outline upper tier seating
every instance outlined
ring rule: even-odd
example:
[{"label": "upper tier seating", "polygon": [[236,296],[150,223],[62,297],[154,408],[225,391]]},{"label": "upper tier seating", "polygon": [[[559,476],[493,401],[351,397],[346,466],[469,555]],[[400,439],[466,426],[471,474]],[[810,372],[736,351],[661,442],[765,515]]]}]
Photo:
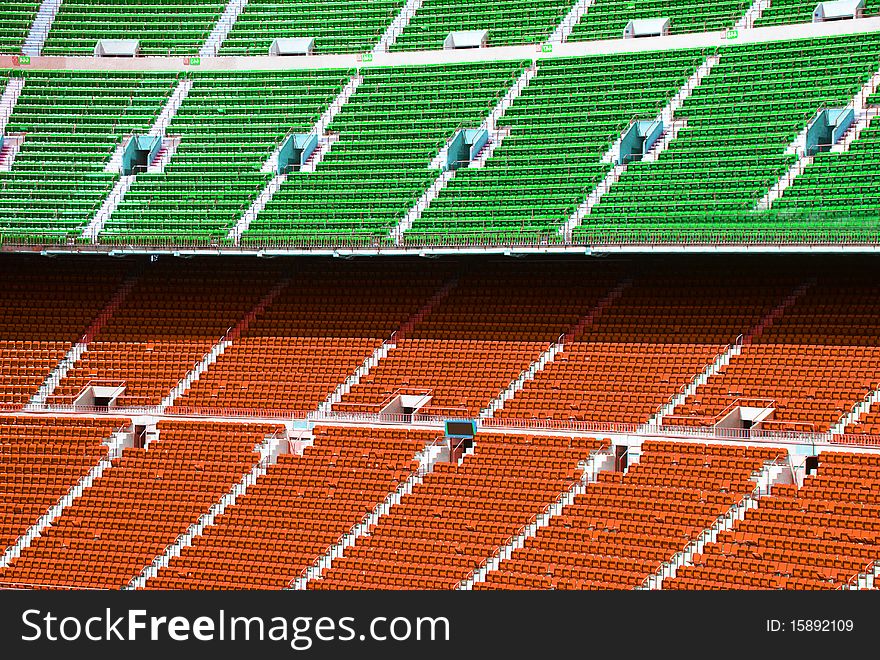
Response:
[{"label": "upper tier seating", "polygon": [[49,402],[70,404],[92,380],[126,385],[125,392],[116,400],[119,406],[142,406],[157,405],[224,335],[242,319],[277,280],[277,272],[249,262],[239,262],[219,271],[211,261],[192,262],[184,269],[171,259],[147,266],[123,304],[89,345],[87,351],[60,383]]},{"label": "upper tier seating", "polygon": [[880,557],[880,458],[877,454],[825,453],[819,455],[819,471],[807,477],[801,490],[795,485],[774,486],[773,496],[761,498],[757,509],[750,510],[730,531],[721,532],[715,543],[706,544],[702,554],[694,557],[693,566],[682,567],[674,578],[664,580],[663,589],[798,589],[805,590],[840,589]]},{"label": "upper tier seating", "polygon": [[75,342],[79,341],[122,280],[125,264],[109,262],[103,259],[58,260],[50,262],[45,259],[6,255],[0,264],[0,404],[18,406],[27,403]]},{"label": "upper tier seating", "polygon": [[39,0],[1,0],[0,5],[0,54],[19,54],[41,3]]},{"label": "upper tier seating", "polygon": [[476,586],[481,589],[629,589],[639,586],[666,561],[683,549],[743,497],[755,489],[756,483],[751,480],[767,461],[785,455],[780,449],[651,441],[643,443],[641,459],[625,473],[599,473],[599,481],[592,484],[533,538]]},{"label": "upper tier seating", "polygon": [[180,138],[179,146],[162,172],[141,174],[106,224],[101,236],[104,241],[141,241],[172,235],[181,241],[213,239],[222,242],[275,173],[261,173],[261,167],[289,133],[308,133],[351,76],[351,72],[338,68],[318,71],[240,72],[192,74],[193,87],[164,134]]},{"label": "upper tier seating", "polygon": [[452,589],[553,503],[581,477],[581,463],[604,444],[595,439],[517,435],[477,434],[474,455],[467,455],[461,464],[439,463],[429,475],[388,514],[382,517],[370,536],[360,539],[318,580],[311,581],[308,586],[313,589]]},{"label": "upper tier seating", "polygon": [[538,234],[556,241],[558,230],[612,168],[600,159],[633,118],[654,119],[707,55],[697,50],[664,52],[662,59],[652,52],[538,60],[538,73],[498,124],[511,131],[482,168],[461,168],[406,235],[411,242],[451,240],[457,237],[508,238]]},{"label": "upper tier seating", "polygon": [[103,443],[116,431],[129,424],[129,420],[107,418],[96,420],[72,418],[20,417],[0,417],[0,550],[11,545],[81,479],[106,456],[108,449]]},{"label": "upper tier seating", "polygon": [[452,31],[488,29],[488,46],[511,46],[545,41],[568,13],[573,4],[573,0],[541,0],[537,2],[530,0],[425,0],[393,47],[393,51],[443,49],[446,36]]},{"label": "upper tier seating", "polygon": [[46,242],[58,242],[80,235],[101,207],[119,176],[104,171],[118,145],[130,133],[147,133],[174,88],[176,75],[162,72],[68,71],[16,71],[15,77],[24,77],[25,84],[7,126],[7,133],[24,133],[24,140],[10,172],[0,172],[0,239],[18,238],[31,243],[35,237]]},{"label": "upper tier seating", "polygon": [[315,38],[314,53],[323,54],[368,52],[377,44],[386,29],[403,6],[405,0],[371,0],[367,2],[348,0],[250,0],[221,48],[220,55],[268,55],[273,38]]},{"label": "upper tier seating", "polygon": [[374,262],[301,264],[277,299],[190,389],[176,402],[178,406],[281,410],[305,413],[312,411],[380,345],[417,312],[442,284],[444,269],[422,274],[418,264],[395,262]]},{"label": "upper tier seating", "polygon": [[679,417],[666,419],[667,423],[686,423],[689,416],[695,424],[711,425],[717,415],[741,398],[768,399],[776,410],[773,418],[762,423],[760,427],[767,430],[825,432],[867,394],[880,386],[880,298],[873,284],[864,280],[857,265],[850,263],[825,276],[758,337],[719,374],[700,387],[676,412]]},{"label": "upper tier seating", "polygon": [[733,27],[736,22],[745,15],[751,4],[748,0],[723,0],[695,3],[688,0],[596,0],[574,28],[568,40],[572,42],[587,40],[622,38],[628,21],[639,19],[652,19],[664,17],[670,19],[669,34],[677,34],[703,32],[713,32]]},{"label": "upper tier seating", "polygon": [[197,55],[227,5],[226,0],[192,0],[176,3],[159,0],[63,0],[42,52],[43,55],[68,55],[91,56],[99,39],[139,39],[140,55],[165,56]]},{"label": "upper tier seating", "polygon": [[[760,27],[798,23],[811,23],[813,13],[818,3],[811,0],[773,0],[769,7],[764,10],[760,19],[756,22],[755,26]],[[863,16],[876,16],[880,11],[880,5],[874,0],[866,0]]]},{"label": "upper tier seating", "polygon": [[254,450],[267,436],[282,430],[272,425],[160,421],[160,438],[146,449],[130,448],[98,479],[17,559],[0,572],[0,581],[41,586],[118,589],[125,586],[228,492],[260,459]]},{"label": "upper tier seating", "polygon": [[230,508],[189,547],[155,578],[147,582],[147,588],[166,589],[284,589],[417,469],[416,454],[440,435],[437,431],[355,428],[319,428],[315,429],[315,443],[301,456],[285,454]]},{"label": "upper tier seating", "polygon": [[338,139],[314,173],[293,173],[242,236],[242,243],[327,240],[330,244],[344,239],[370,243],[387,238],[389,233],[432,183],[439,172],[428,169],[431,161],[460,127],[477,127],[518,77],[527,63],[521,62],[492,62],[467,65],[445,65],[362,68],[363,82],[329,127],[330,132],[338,133]]},{"label": "upper tier seating", "polygon": [[615,240],[614,235],[635,238],[663,234],[671,240],[694,235],[733,240],[805,240],[805,236],[860,229],[859,218],[839,214],[825,222],[807,208],[780,207],[780,211],[756,212],[757,203],[798,158],[785,150],[820,108],[846,105],[880,65],[880,34],[869,33],[847,37],[751,44],[720,50],[721,58],[675,116],[688,122],[655,162],[634,162],[601,200],[574,235],[582,240]]}]

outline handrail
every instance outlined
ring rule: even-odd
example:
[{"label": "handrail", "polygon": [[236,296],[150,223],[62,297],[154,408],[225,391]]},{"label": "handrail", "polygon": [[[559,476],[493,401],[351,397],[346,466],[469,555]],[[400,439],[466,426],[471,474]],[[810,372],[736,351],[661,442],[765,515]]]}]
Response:
[{"label": "handrail", "polygon": [[853,584],[857,584],[859,579],[862,574],[867,575],[874,571],[880,560],[871,560],[865,567],[865,568],[862,572],[855,574],[848,579],[846,585],[848,587],[852,587]]}]

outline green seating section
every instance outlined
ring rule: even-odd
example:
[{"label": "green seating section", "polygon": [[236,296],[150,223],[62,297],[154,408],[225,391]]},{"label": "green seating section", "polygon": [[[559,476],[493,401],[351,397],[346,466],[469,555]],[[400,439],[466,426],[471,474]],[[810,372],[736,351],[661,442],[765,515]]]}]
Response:
[{"label": "green seating section", "polygon": [[175,0],[171,2],[160,0],[63,0],[42,52],[43,55],[68,55],[91,56],[98,39],[139,39],[141,54],[158,56],[177,55],[197,55],[226,6],[226,0]]},{"label": "green seating section", "polygon": [[720,62],[686,102],[676,117],[688,122],[655,163],[633,162],[617,183],[605,194],[574,237],[593,241],[612,232],[631,231],[706,233],[725,233],[735,239],[737,232],[768,229],[789,232],[826,229],[812,217],[775,210],[769,213],[754,211],[756,204],[798,158],[784,152],[820,107],[845,105],[880,66],[880,35],[872,33],[847,37],[736,46],[723,51]]},{"label": "green seating section", "polygon": [[62,239],[80,233],[100,207],[113,186],[117,175],[104,173],[104,168],[123,136],[133,131],[147,131],[175,85],[175,74],[134,72],[50,72],[28,71],[13,74],[25,77],[26,82],[7,128],[7,132],[24,132],[26,136],[11,172],[0,172],[0,234],[4,238],[30,239],[38,236],[44,239]]},{"label": "green seating section", "polygon": [[37,1],[16,1],[0,0],[0,54],[19,54],[41,3]]},{"label": "green seating section", "polygon": [[541,42],[547,39],[571,9],[575,0],[426,0],[396,42],[392,50],[415,50],[442,49],[444,40],[451,31],[487,29],[489,46],[506,46]]},{"label": "green seating section", "polygon": [[372,0],[368,2],[348,0],[250,0],[222,46],[220,55],[267,55],[273,39],[283,37],[314,37],[316,53],[339,53],[368,52],[377,44],[384,32],[404,5],[405,0]]},{"label": "green seating section", "polygon": [[629,20],[640,19],[668,18],[670,22],[670,34],[692,33],[715,31],[733,27],[737,20],[744,16],[753,0],[735,0],[699,1],[695,3],[689,0],[596,0],[574,28],[568,40],[572,42],[587,40],[610,39],[620,39]]},{"label": "green seating section", "polygon": [[[756,27],[761,27],[773,25],[780,25],[811,22],[813,12],[820,0],[773,0],[770,7],[764,10],[760,19],[756,23]],[[864,16],[875,16],[880,14],[880,0],[866,0]]]},{"label": "green seating section", "polygon": [[365,69],[363,82],[328,129],[339,133],[339,138],[314,173],[295,173],[290,176],[242,238],[243,242],[288,242],[294,240],[381,240],[403,217],[439,174],[429,169],[429,164],[459,127],[477,126],[523,71],[527,62],[495,62],[466,65],[442,65]]},{"label": "green seating section", "polygon": [[336,70],[193,74],[194,85],[166,132],[167,136],[181,136],[179,147],[162,173],[141,173],[105,226],[101,236],[103,240],[123,239],[132,242],[164,236],[173,236],[179,240],[224,238],[272,177],[259,171],[288,132],[307,133],[355,72]]},{"label": "green seating section", "polygon": [[[832,227],[839,225],[844,229],[855,226],[880,230],[880,177],[880,121],[876,117],[862,132],[857,140],[852,143],[848,151],[839,153],[823,152],[816,154],[813,161],[774,204],[773,208],[778,212],[802,214],[809,218],[811,223]],[[880,104],[880,94],[876,94],[867,100],[874,104]]]},{"label": "green seating section", "polygon": [[406,237],[421,242],[443,241],[446,236],[466,237],[479,236],[509,239],[537,234],[555,241],[558,228],[606,175],[612,165],[600,162],[603,155],[633,118],[653,119],[700,64],[707,53],[693,50],[663,53],[662,59],[653,53],[539,60],[538,73],[499,123],[512,131],[482,168],[460,168],[444,190],[418,220]]}]

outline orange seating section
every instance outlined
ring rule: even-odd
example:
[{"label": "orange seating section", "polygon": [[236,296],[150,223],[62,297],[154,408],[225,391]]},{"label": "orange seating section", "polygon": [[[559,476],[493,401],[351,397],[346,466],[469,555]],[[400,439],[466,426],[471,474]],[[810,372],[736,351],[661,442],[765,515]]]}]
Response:
[{"label": "orange seating section", "polygon": [[142,406],[157,405],[221,338],[247,314],[278,279],[278,273],[271,269],[240,265],[219,269],[209,261],[198,261],[183,267],[174,259],[149,265],[123,303],[90,345],[87,351],[57,388],[50,402],[70,404],[89,382],[126,383],[125,393],[117,399],[117,406]]},{"label": "orange seating section", "polygon": [[694,566],[681,568],[675,579],[664,580],[664,589],[797,589],[808,590],[839,589],[880,557],[880,455],[826,452],[819,455],[819,472],[806,478],[801,490],[795,485],[775,486],[772,496],[761,498],[757,509],[752,510],[730,531],[720,533],[716,542],[705,547],[703,553],[694,558]]},{"label": "orange seating section", "polygon": [[466,456],[460,465],[441,463],[375,527],[369,536],[358,540],[320,579],[309,582],[309,589],[452,589],[530,523],[582,475],[579,463],[604,444],[594,439],[511,434],[480,434],[476,438],[475,453]]},{"label": "orange seating section", "polygon": [[759,274],[743,274],[737,287],[731,287],[730,274],[711,262],[698,262],[684,266],[665,264],[663,268],[651,268],[633,278],[632,285],[609,307],[566,339],[565,350],[496,415],[505,418],[574,420],[595,422],[644,423],[710,363],[721,350],[750,328],[782,298],[790,277],[783,276],[770,285],[761,282]]},{"label": "orange seating section", "polygon": [[290,285],[251,327],[177,403],[182,406],[286,410],[308,412],[314,409],[368,357],[386,339],[419,310],[442,285],[445,274],[442,268],[421,276],[412,265],[381,264],[381,268],[367,263],[335,264],[300,267]]},{"label": "orange seating section", "polygon": [[0,404],[22,405],[29,400],[75,342],[79,340],[123,278],[123,264],[102,262],[100,268],[92,258],[76,261],[37,259],[6,255],[0,266]]},{"label": "orange seating section", "polygon": [[379,412],[382,404],[399,391],[431,393],[431,402],[419,413],[447,415],[475,415],[505,389],[561,335],[592,309],[615,285],[622,275],[620,265],[599,268],[594,265],[550,262],[543,265],[540,272],[512,267],[508,263],[491,263],[464,266],[456,287],[424,318],[397,345],[343,400],[336,410]]},{"label": "orange seating section", "polygon": [[827,273],[758,337],[718,375],[713,377],[676,410],[676,415],[710,417],[717,415],[739,398],[762,398],[776,401],[773,418],[760,424],[764,430],[825,432],[871,391],[880,385],[880,295],[872,282],[866,280],[856,271],[843,267],[836,273]]},{"label": "orange seating section", "polygon": [[599,480],[591,485],[533,538],[476,586],[481,589],[627,589],[638,586],[676,553],[682,550],[756,485],[750,478],[768,461],[783,455],[785,450],[731,445],[706,445],[694,443],[647,441],[643,443],[641,459],[625,473],[599,472]]},{"label": "orange seating section", "polygon": [[126,585],[228,492],[260,460],[255,448],[269,434],[280,430],[273,425],[161,421],[159,425],[160,438],[145,449],[135,448],[125,449],[122,456],[55,521],[50,528],[5,569],[0,569],[0,583],[12,583],[51,587],[120,588]]},{"label": "orange seating section", "polygon": [[285,587],[364,517],[416,469],[415,455],[440,435],[437,431],[355,428],[319,428],[315,428],[315,442],[300,456],[285,454],[230,508],[189,547],[155,578],[149,581],[147,587],[156,589],[179,588],[218,589],[242,588],[279,589]]},{"label": "orange seating section", "polygon": [[128,420],[109,419],[52,418],[33,416],[0,416],[0,550],[12,544],[22,535],[106,455],[109,448],[101,443],[121,427],[130,425]]}]

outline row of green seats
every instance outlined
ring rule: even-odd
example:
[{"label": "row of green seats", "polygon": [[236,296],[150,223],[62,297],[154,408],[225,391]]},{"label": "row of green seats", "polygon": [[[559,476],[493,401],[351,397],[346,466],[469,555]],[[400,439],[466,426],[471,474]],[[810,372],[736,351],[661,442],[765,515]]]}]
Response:
[{"label": "row of green seats", "polygon": [[[773,0],[770,4],[762,13],[761,18],[755,23],[756,27],[802,23],[812,22],[813,13],[818,4],[818,0]],[[866,0],[863,16],[875,16],[880,14],[880,0]]]},{"label": "row of green seats", "polygon": [[37,1],[7,0],[0,0],[0,54],[19,54],[21,50],[41,3]]},{"label": "row of green seats", "polygon": [[184,2],[165,2],[161,0],[65,0],[58,11],[42,51],[42,55],[68,55],[91,56],[98,39],[138,39],[141,55],[166,56],[197,55],[226,7],[226,0],[188,0]]},{"label": "row of green seats", "polygon": [[179,147],[162,173],[140,173],[134,184],[104,227],[101,239],[133,241],[165,236],[176,236],[182,239],[224,239],[268,182],[273,173],[261,173],[261,168],[288,133],[307,133],[354,73],[343,69],[329,70],[192,74],[193,87],[166,131],[166,137],[180,137]]},{"label": "row of green seats", "polygon": [[24,77],[25,84],[7,127],[7,133],[24,133],[24,140],[10,172],[0,172],[0,233],[7,235],[25,235],[61,238],[78,236],[94,216],[112,188],[118,175],[104,173],[105,166],[124,137],[132,132],[147,132],[174,88],[177,74],[141,72],[64,72],[26,71],[13,74]]},{"label": "row of green seats", "polygon": [[333,241],[382,239],[401,220],[439,174],[427,167],[459,127],[478,125],[521,73],[527,62],[493,62],[467,65],[438,65],[364,69],[363,82],[328,128],[340,137],[314,173],[295,173],[291,175],[242,237],[242,242],[302,241],[324,236]]}]

